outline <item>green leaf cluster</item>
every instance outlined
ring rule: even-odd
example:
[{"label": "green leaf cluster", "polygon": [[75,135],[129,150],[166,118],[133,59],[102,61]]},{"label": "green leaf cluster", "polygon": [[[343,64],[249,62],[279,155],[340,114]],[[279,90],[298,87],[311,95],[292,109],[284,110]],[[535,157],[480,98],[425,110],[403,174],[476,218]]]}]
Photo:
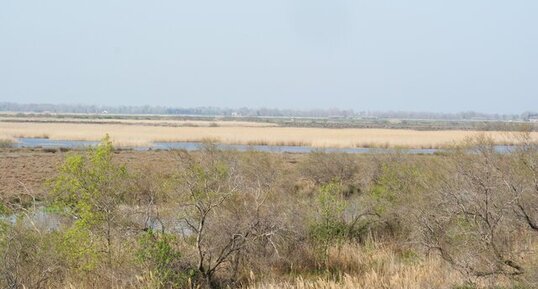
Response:
[{"label": "green leaf cluster", "polygon": [[319,193],[317,203],[317,214],[314,221],[310,224],[309,231],[309,237],[319,255],[323,258],[326,265],[328,261],[328,251],[330,247],[344,240],[347,236],[348,231],[348,226],[344,218],[344,211],[346,207],[346,203],[340,194],[341,190],[341,185],[337,182],[332,182],[322,186]]},{"label": "green leaf cluster", "polygon": [[138,262],[146,266],[149,270],[151,275],[157,278],[157,287],[180,287],[187,282],[189,278],[193,278],[194,270],[189,270],[181,271],[178,264],[180,261],[182,254],[172,245],[177,241],[174,235],[163,233],[158,233],[150,229],[140,236],[138,240],[139,249],[136,254]]},{"label": "green leaf cluster", "polygon": [[110,253],[110,248],[106,248],[104,238],[110,239],[110,236],[103,236],[102,231],[110,232],[110,223],[118,206],[124,197],[126,187],[127,171],[125,167],[116,165],[112,162],[113,147],[108,134],[97,147],[90,150],[87,155],[76,154],[68,156],[60,170],[59,174],[51,183],[53,198],[48,210],[59,212],[72,217],[74,221],[71,226],[65,231],[61,248],[68,260],[72,262],[74,266],[84,270],[92,270],[101,260],[104,251]]}]

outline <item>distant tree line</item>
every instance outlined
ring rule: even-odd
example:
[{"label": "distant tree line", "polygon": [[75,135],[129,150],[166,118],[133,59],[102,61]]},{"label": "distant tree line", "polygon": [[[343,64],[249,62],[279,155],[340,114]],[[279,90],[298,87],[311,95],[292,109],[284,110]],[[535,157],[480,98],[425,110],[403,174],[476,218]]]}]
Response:
[{"label": "distant tree line", "polygon": [[344,110],[335,108],[302,110],[267,108],[230,108],[208,107],[183,108],[159,106],[127,106],[123,105],[119,106],[90,105],[76,104],[24,104],[5,102],[0,102],[0,112],[24,112],[47,113],[77,113],[100,114],[106,113],[115,114],[148,114],[171,115],[202,116],[255,117],[294,117],[317,118],[387,118],[410,119],[435,119],[458,120],[528,120],[532,118],[536,118],[538,114],[531,112],[524,112],[521,114],[495,114],[481,113],[472,111],[453,113],[417,112],[395,111],[356,111],[349,109]]}]

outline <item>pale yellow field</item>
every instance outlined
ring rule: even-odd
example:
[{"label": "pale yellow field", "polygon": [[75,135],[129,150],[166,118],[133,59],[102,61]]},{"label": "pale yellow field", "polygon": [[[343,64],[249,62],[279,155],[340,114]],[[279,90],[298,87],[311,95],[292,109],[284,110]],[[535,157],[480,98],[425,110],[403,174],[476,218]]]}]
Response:
[{"label": "pale yellow field", "polygon": [[[62,123],[36,123],[0,122],[0,139],[13,139],[21,137],[47,137],[51,139],[66,140],[99,140],[108,132],[116,145],[125,146],[147,145],[153,142],[192,141],[201,141],[209,139],[228,144],[301,145],[319,147],[395,147],[418,148],[436,148],[454,144],[479,133],[474,131],[459,131],[455,130],[439,131],[421,131],[398,129],[334,129],[312,128],[272,127],[254,127],[238,126],[216,127],[181,127],[153,126],[134,124],[102,124]],[[514,144],[514,138],[511,134],[504,132],[486,132],[499,144]],[[530,135],[534,141],[538,141],[538,133],[534,132]]]}]

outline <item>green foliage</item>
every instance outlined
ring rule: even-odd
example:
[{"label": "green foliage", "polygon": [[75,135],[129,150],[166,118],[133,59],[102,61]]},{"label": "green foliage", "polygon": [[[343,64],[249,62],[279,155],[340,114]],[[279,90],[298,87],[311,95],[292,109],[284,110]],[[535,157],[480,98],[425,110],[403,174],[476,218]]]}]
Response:
[{"label": "green foliage", "polygon": [[53,182],[54,201],[52,206],[61,207],[68,210],[67,213],[75,215],[80,219],[84,219],[84,222],[98,222],[100,218],[98,206],[105,201],[119,200],[122,196],[118,192],[118,185],[127,175],[125,166],[118,166],[112,163],[112,156],[113,148],[110,140],[108,134],[96,149],[91,150],[88,156],[78,154],[67,157],[62,167],[58,176]]},{"label": "green foliage", "polygon": [[411,161],[400,156],[395,156],[380,164],[378,171],[370,190],[366,198],[373,213],[378,217],[379,221],[374,229],[378,234],[398,236],[401,238],[406,238],[416,230],[416,218],[423,210],[423,206],[427,206],[432,194],[432,189],[439,181],[438,174],[441,173],[439,169],[436,170],[431,168],[433,163],[427,162],[423,162]]},{"label": "green foliage", "polygon": [[88,229],[84,227],[83,222],[75,222],[72,227],[63,232],[61,241],[59,243],[59,250],[65,259],[69,264],[69,266],[82,271],[91,271],[95,269],[98,264],[102,261],[103,257],[99,244],[93,242],[94,234]]},{"label": "green foliage", "polygon": [[6,245],[8,235],[9,223],[8,223],[5,221],[0,219],[0,254],[2,254]]},{"label": "green foliage", "polygon": [[348,226],[343,218],[343,214],[346,206],[346,202],[342,198],[340,193],[341,189],[341,184],[333,182],[321,187],[318,198],[317,209],[317,214],[314,222],[310,225],[309,232],[309,236],[316,250],[327,266],[328,260],[328,251],[330,247],[344,240],[347,236],[348,230]]},{"label": "green foliage", "polygon": [[191,269],[189,269],[184,272],[179,270],[178,266],[181,256],[180,252],[173,247],[173,244],[176,240],[173,235],[162,233],[157,233],[150,229],[138,238],[139,248],[136,255],[139,263],[143,264],[156,279],[157,281],[157,287],[171,287],[175,288],[186,283],[188,279],[194,277],[195,271]]},{"label": "green foliage", "polygon": [[4,215],[8,215],[10,211],[6,205],[1,202],[0,203],[0,216]]},{"label": "green foliage", "polygon": [[61,212],[74,217],[74,221],[71,227],[65,231],[61,248],[67,258],[76,267],[83,270],[92,270],[100,261],[103,256],[102,252],[107,252],[110,258],[110,234],[111,224],[117,207],[122,200],[126,186],[125,181],[128,176],[125,167],[116,165],[112,162],[113,148],[108,134],[102,141],[100,145],[90,151],[88,155],[81,155],[77,154],[67,157],[58,175],[52,182],[53,199],[47,211]]},{"label": "green foliage", "polygon": [[400,252],[399,252],[398,256],[403,263],[408,264],[414,264],[420,261],[420,258],[416,251],[415,251],[411,249],[405,249]]},{"label": "green foliage", "polygon": [[207,190],[208,185],[218,185],[219,181],[225,180],[228,175],[228,165],[219,162],[210,168],[209,169],[205,168],[199,164],[194,164],[191,168],[192,175],[193,175],[195,180],[193,183],[197,185],[193,189],[194,195],[197,197],[210,197],[216,192],[213,190]]},{"label": "green foliage", "polygon": [[381,214],[385,213],[391,205],[393,205],[397,200],[397,194],[402,188],[401,179],[402,179],[401,175],[406,173],[406,169],[402,166],[398,166],[383,164],[381,167],[380,174],[371,190],[370,195],[376,203],[374,209],[376,213]]}]

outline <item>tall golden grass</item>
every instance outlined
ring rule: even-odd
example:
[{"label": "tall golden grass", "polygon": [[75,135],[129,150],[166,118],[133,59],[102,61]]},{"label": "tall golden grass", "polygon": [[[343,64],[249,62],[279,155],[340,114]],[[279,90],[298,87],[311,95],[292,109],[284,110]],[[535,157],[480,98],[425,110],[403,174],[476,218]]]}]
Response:
[{"label": "tall golden grass", "polygon": [[[24,137],[47,137],[51,139],[66,140],[100,140],[107,132],[111,136],[116,146],[127,146],[148,145],[154,142],[195,141],[201,141],[211,139],[221,143],[232,144],[300,145],[324,148],[325,147],[386,147],[417,148],[438,148],[448,146],[480,133],[476,131],[447,130],[443,131],[419,131],[403,129],[337,129],[315,128],[275,127],[251,127],[241,126],[219,127],[179,127],[153,126],[134,124],[104,124],[82,123],[41,123],[19,122],[0,122],[0,138],[9,139]],[[486,133],[498,144],[514,144],[515,138],[508,132],[491,131]],[[534,141],[538,141],[538,132],[532,132],[531,137]]]},{"label": "tall golden grass", "polygon": [[[346,268],[349,273],[344,273],[337,278],[330,278],[316,277],[312,279],[303,276],[299,276],[292,279],[283,281],[275,280],[271,281],[263,280],[255,283],[255,276],[252,277],[254,284],[247,288],[252,289],[337,289],[390,289],[394,288],[403,289],[444,289],[453,288],[466,284],[469,280],[459,272],[453,269],[437,256],[424,257],[403,254],[396,246],[387,246],[378,244],[372,246],[346,245],[341,248],[333,247],[331,251],[334,268]],[[493,280],[473,280],[478,288],[487,288],[492,282],[498,285],[510,284],[507,279],[497,278]],[[350,273],[349,268],[354,268]]]}]

